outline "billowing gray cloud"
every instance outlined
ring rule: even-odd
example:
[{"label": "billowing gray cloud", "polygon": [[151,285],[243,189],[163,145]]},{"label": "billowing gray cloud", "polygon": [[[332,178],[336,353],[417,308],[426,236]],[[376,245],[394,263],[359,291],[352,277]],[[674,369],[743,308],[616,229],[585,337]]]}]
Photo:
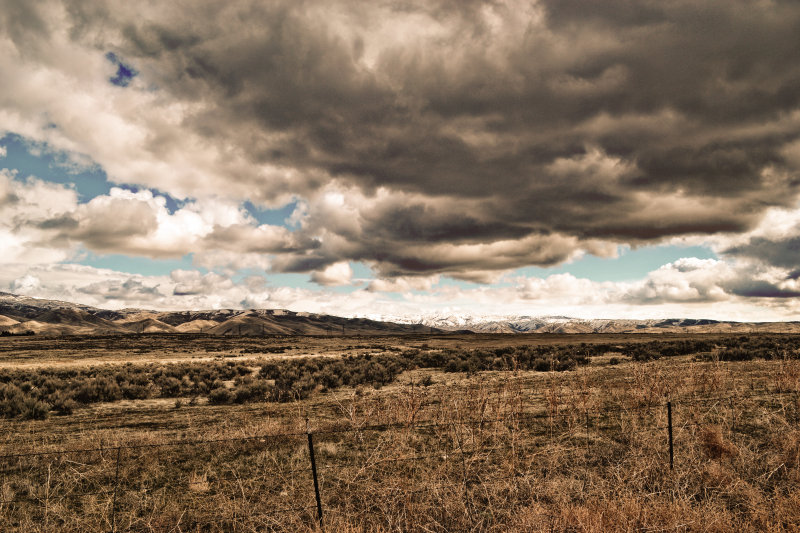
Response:
[{"label": "billowing gray cloud", "polygon": [[773,265],[790,269],[796,269],[800,264],[800,236],[781,239],[771,239],[763,237],[751,237],[747,243],[726,249],[724,253],[736,256],[742,256],[767,262]]},{"label": "billowing gray cloud", "polygon": [[[139,73],[120,94],[139,94],[163,114],[136,118],[135,164],[123,166],[121,152],[73,134],[74,145],[108,168],[112,179],[134,181],[180,196],[223,197],[272,204],[298,197],[309,205],[304,224],[293,237],[232,225],[208,235],[205,246],[230,250],[229,242],[253,241],[247,252],[276,253],[275,270],[319,272],[347,260],[366,261],[385,277],[445,274],[469,279],[530,264],[551,265],[585,250],[602,252],[611,243],[642,244],[680,235],[746,231],[755,226],[770,206],[795,206],[800,184],[796,144],[800,136],[800,65],[796,60],[800,30],[800,4],[786,1],[715,0],[704,2],[542,0],[538,2],[387,1],[195,2],[189,4],[92,2],[32,3],[8,0],[0,25],[21,56],[44,62],[47,37],[64,31],[71,45],[96,52],[100,69],[109,51]],[[111,250],[118,226],[71,228],[70,234]],[[339,206],[348,213],[322,212],[322,197],[333,189],[354,195]],[[68,136],[68,121],[55,124]],[[0,99],[1,106],[13,108],[10,98]]]},{"label": "billowing gray cloud", "polygon": [[779,287],[772,283],[761,280],[747,280],[729,287],[730,293],[740,296],[759,298],[795,298],[800,297],[800,290],[786,289]]},{"label": "billowing gray cloud", "polygon": [[75,289],[80,293],[101,298],[107,300],[130,301],[136,301],[149,302],[163,296],[157,286],[146,286],[141,281],[133,279],[127,279],[125,280],[118,280],[100,281]]}]

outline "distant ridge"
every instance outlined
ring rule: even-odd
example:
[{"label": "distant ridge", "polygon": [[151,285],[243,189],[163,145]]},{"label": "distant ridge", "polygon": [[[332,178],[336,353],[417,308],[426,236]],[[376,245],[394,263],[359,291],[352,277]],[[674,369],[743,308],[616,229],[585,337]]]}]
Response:
[{"label": "distant ridge", "polygon": [[410,321],[416,322],[445,331],[468,330],[478,333],[511,333],[520,334],[543,333],[560,333],[564,334],[589,333],[731,333],[769,332],[774,333],[800,333],[800,322],[742,322],[679,318],[634,320],[630,319],[581,319],[559,316],[542,317],[520,316],[481,318],[444,315],[432,315],[411,318]]},{"label": "distant ridge", "polygon": [[329,315],[269,309],[236,310],[232,309],[162,312],[138,309],[106,310],[68,302],[33,298],[0,292],[0,332],[19,334],[33,332],[38,335],[100,335],[154,333],[203,333],[222,336],[293,335],[384,335],[438,333],[561,334],[623,333],[750,333],[759,332],[782,333],[800,333],[800,322],[738,322],[679,318],[638,320],[624,319],[578,319],[560,316],[543,317],[519,316],[483,318],[454,315],[435,315],[415,317],[394,317],[377,320],[365,318],[347,318]]},{"label": "distant ridge", "polygon": [[61,301],[40,299],[0,292],[0,332],[19,334],[30,332],[40,335],[101,335],[155,333],[205,333],[222,336],[285,335],[386,335],[432,333],[443,333],[438,329],[418,324],[396,323],[359,318],[345,318],[336,316],[280,310],[235,310],[231,309],[165,312],[138,309],[106,310],[84,305]]}]

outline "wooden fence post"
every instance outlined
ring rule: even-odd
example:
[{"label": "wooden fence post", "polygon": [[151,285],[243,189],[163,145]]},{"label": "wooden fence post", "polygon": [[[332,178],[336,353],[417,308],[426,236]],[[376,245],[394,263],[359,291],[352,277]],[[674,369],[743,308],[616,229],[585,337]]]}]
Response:
[{"label": "wooden fence post", "polygon": [[306,420],[308,444],[313,480],[319,525],[321,529],[324,529],[323,518],[323,513],[320,494],[317,471],[315,460],[313,441],[313,436],[309,427],[308,418]]},{"label": "wooden fence post", "polygon": [[674,460],[673,437],[672,409],[671,401],[668,401],[667,404],[668,428],[669,452],[670,469],[673,470],[674,468]]}]

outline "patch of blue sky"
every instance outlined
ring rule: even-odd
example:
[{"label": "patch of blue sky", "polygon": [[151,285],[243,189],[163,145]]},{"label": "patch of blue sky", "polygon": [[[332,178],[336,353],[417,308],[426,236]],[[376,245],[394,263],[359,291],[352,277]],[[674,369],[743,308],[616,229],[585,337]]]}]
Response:
[{"label": "patch of blue sky", "polygon": [[130,274],[139,274],[145,276],[168,276],[173,270],[196,270],[204,274],[209,271],[205,268],[194,266],[193,261],[193,254],[187,254],[180,258],[174,259],[158,259],[120,254],[97,254],[90,252],[85,252],[78,260],[68,261],[70,263],[75,263],[103,269],[107,269]]},{"label": "patch of blue sky", "polygon": [[[51,149],[47,144],[32,142],[19,135],[11,133],[0,138],[0,146],[6,147],[6,156],[0,159],[0,167],[16,171],[15,179],[23,181],[31,175],[45,181],[74,187],[78,194],[80,203],[86,203],[96,196],[107,195],[112,187],[116,187],[136,192],[147,189],[138,186],[123,184],[113,184],[108,181],[108,176],[99,165],[76,165],[65,152]],[[183,202],[175,199],[168,194],[156,189],[148,189],[155,195],[166,198],[166,207],[171,214],[182,206]]]},{"label": "patch of blue sky", "polygon": [[647,274],[666,264],[682,258],[691,257],[701,259],[717,259],[717,255],[709,248],[704,246],[695,246],[685,247],[671,245],[651,246],[634,249],[621,248],[617,258],[604,258],[587,255],[573,262],[545,268],[539,267],[526,267],[515,271],[508,277],[523,276],[544,278],[553,274],[568,273],[578,278],[584,278],[594,281],[602,282],[606,281],[613,282],[631,281],[644,278]]},{"label": "patch of blue sky", "polygon": [[79,201],[83,203],[87,202],[96,196],[108,193],[112,185],[108,182],[106,173],[97,165],[78,168],[65,153],[51,149],[45,144],[31,142],[19,135],[11,133],[4,136],[0,141],[0,145],[6,148],[6,156],[0,159],[0,168],[6,168],[17,171],[15,179],[22,181],[31,176],[50,182],[74,186],[79,195]]},{"label": "patch of blue sky", "polygon": [[127,87],[133,78],[138,75],[138,72],[131,66],[123,62],[117,55],[112,52],[108,52],[105,57],[109,62],[118,67],[115,76],[109,78],[109,82],[120,87]]},{"label": "patch of blue sky", "polygon": [[275,209],[263,209],[256,206],[249,201],[245,201],[243,205],[248,212],[261,224],[266,224],[276,226],[290,227],[288,219],[297,207],[297,202],[292,202],[282,207]]},{"label": "patch of blue sky", "polygon": [[361,262],[350,262],[350,265],[353,272],[353,279],[356,280],[372,279],[374,275],[371,269],[365,264]]}]

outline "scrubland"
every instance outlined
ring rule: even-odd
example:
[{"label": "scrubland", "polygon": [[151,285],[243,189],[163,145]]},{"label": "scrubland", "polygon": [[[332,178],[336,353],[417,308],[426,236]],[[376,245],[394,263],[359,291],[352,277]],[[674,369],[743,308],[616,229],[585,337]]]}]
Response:
[{"label": "scrubland", "polygon": [[[0,420],[0,531],[312,531],[320,527],[309,458],[309,432],[313,440],[325,531],[792,531],[800,525],[800,364],[797,337],[752,335],[669,338],[606,336],[581,337],[479,336],[456,337],[197,339],[158,337],[122,348],[107,340],[84,339],[83,365],[79,349],[28,338],[0,347],[0,398],[4,419]],[[670,469],[667,401],[672,409],[673,465]],[[149,341],[159,347],[125,364],[125,353],[140,352]],[[38,350],[48,366],[24,365]]]}]

